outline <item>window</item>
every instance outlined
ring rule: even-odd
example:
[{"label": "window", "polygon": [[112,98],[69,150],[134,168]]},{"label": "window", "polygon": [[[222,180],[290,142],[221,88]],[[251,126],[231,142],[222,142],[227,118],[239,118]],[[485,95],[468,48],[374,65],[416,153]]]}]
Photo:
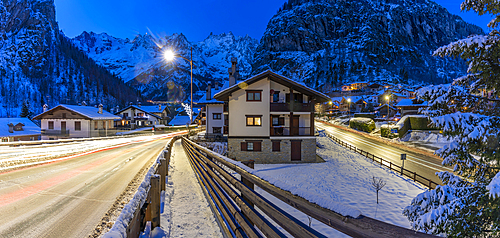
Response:
[{"label": "window", "polygon": [[75,126],[74,124],[75,130],[76,131],[81,131],[81,122],[79,121],[75,121]]},{"label": "window", "polygon": [[246,91],[247,95],[247,101],[261,101],[261,91],[257,91],[253,90],[254,91]]},{"label": "window", "polygon": [[95,123],[94,127],[95,125],[94,130],[98,130],[98,121],[95,121],[94,125]]},{"label": "window", "polygon": [[241,151],[261,151],[261,141],[244,141],[246,142],[241,142]]},{"label": "window", "polygon": [[49,121],[48,124],[48,129],[54,129],[54,121]]},{"label": "window", "polygon": [[128,113],[123,113],[123,117],[126,118],[128,117]]},{"label": "window", "polygon": [[272,143],[272,151],[275,152],[279,152],[280,150],[280,141],[278,140],[273,140]]},{"label": "window", "polygon": [[213,113],[213,119],[216,120],[221,120],[221,113]]},{"label": "window", "polygon": [[222,134],[222,128],[220,127],[212,127],[213,133],[216,134]]},{"label": "window", "polygon": [[62,118],[65,119],[66,117],[66,113],[62,113]]},{"label": "window", "polygon": [[262,116],[246,116],[246,125],[249,126],[262,126]]},{"label": "window", "polygon": [[277,126],[284,125],[284,117],[274,116],[272,118],[272,124],[273,126]]},{"label": "window", "polygon": [[279,102],[279,94],[281,93],[277,92],[274,92],[273,97],[273,102]]}]

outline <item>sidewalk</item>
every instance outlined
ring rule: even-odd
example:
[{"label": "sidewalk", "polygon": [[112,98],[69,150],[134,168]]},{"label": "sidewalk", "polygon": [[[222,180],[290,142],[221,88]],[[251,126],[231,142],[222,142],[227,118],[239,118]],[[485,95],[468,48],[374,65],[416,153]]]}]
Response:
[{"label": "sidewalk", "polygon": [[185,153],[180,140],[173,144],[172,150],[167,187],[165,195],[164,205],[162,211],[160,224],[166,234],[166,237],[222,237],[222,234],[209,205],[203,193],[193,170]]}]

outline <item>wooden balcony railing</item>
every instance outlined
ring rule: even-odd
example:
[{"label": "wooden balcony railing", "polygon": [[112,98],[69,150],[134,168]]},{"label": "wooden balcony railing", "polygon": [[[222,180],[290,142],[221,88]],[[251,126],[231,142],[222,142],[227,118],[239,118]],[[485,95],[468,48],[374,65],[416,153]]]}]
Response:
[{"label": "wooden balcony railing", "polygon": [[312,136],[310,127],[271,127],[270,130],[270,136]]},{"label": "wooden balcony railing", "polygon": [[46,129],[42,129],[41,132],[42,135],[46,135],[63,136],[69,136],[69,130],[62,130]]},{"label": "wooden balcony railing", "polygon": [[[270,111],[273,112],[290,112],[290,103],[276,103],[272,102],[271,104],[270,102]],[[312,110],[312,104],[310,103],[302,103],[294,102],[293,112],[311,112]]]}]

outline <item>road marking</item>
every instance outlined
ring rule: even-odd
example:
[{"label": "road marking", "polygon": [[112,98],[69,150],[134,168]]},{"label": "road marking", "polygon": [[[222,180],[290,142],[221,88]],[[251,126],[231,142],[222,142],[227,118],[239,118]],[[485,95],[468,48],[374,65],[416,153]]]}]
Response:
[{"label": "road marking", "polygon": [[[347,132],[344,132],[339,129],[325,125],[318,125],[318,127],[326,130],[330,132],[331,133],[337,133],[342,135],[345,137],[351,139],[349,140],[360,142],[366,145],[366,146],[371,147],[374,149],[382,149],[386,152],[398,157],[402,154],[390,148],[393,146],[388,145],[388,147],[384,147],[367,140],[359,137],[355,137]],[[436,171],[441,171],[444,169],[452,172],[453,170],[444,166],[434,167],[436,164],[432,162],[424,160],[414,156],[410,155],[406,157],[410,158],[413,163],[432,169]],[[423,164],[424,163],[432,164],[431,165]]]}]

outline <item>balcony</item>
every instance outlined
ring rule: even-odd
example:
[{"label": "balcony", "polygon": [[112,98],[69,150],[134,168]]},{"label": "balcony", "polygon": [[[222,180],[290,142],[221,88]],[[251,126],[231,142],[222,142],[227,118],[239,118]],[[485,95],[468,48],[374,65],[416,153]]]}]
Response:
[{"label": "balcony", "polygon": [[[290,112],[290,103],[276,103],[272,102],[271,104],[270,102],[270,111],[273,112]],[[293,111],[296,112],[311,112],[312,110],[312,104],[310,103],[302,103],[294,102],[294,106]]]},{"label": "balcony", "polygon": [[270,130],[270,136],[313,136],[313,134],[311,134],[311,128],[309,127],[271,127]]},{"label": "balcony", "polygon": [[65,137],[69,136],[69,130],[62,130],[46,129],[42,129],[41,132],[42,135],[51,136],[61,136]]}]

